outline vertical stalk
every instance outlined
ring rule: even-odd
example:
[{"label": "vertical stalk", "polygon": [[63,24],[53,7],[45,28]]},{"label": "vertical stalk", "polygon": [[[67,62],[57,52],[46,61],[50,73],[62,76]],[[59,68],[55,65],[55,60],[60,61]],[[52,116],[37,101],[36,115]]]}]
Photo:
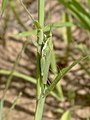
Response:
[{"label": "vertical stalk", "polygon": [[[72,32],[71,27],[65,27],[63,35],[64,37],[64,39],[66,43],[65,56],[64,57],[66,63],[70,54],[70,50],[72,41]],[[70,22],[71,21],[69,16],[67,12],[68,11],[65,11],[64,18],[64,22]]]},{"label": "vertical stalk", "polygon": [[41,120],[42,118],[43,110],[45,101],[45,97],[43,97],[43,90],[44,86],[42,82],[41,72],[40,68],[41,68],[40,64],[41,54],[40,56],[41,50],[41,48],[43,40],[43,34],[44,20],[44,0],[38,0],[38,21],[40,25],[42,28],[40,29],[38,29],[37,34],[38,38],[37,39],[38,44],[37,53],[37,96],[36,107],[35,116],[34,120]]},{"label": "vertical stalk", "polygon": [[2,115],[3,117],[2,113],[3,115],[3,100],[0,100],[0,120],[2,120]]},{"label": "vertical stalk", "polygon": [[37,53],[37,99],[40,99],[41,89],[41,79],[42,81],[41,75],[40,64],[41,54],[40,56],[41,50],[41,48],[43,40],[43,30],[41,30],[43,29],[44,25],[44,0],[38,0],[38,21],[42,29],[40,29],[38,29],[37,35],[38,33],[37,37],[38,36],[37,40],[38,44]]}]

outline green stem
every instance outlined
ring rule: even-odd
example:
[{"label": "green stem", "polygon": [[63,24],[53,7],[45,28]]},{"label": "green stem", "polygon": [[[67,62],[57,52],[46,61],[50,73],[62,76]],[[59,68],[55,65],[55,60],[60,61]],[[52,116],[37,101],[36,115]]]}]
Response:
[{"label": "green stem", "polygon": [[42,28],[43,29],[38,29],[37,36],[38,36],[38,40],[37,43],[38,41],[37,55],[37,98],[36,107],[35,116],[34,120],[41,120],[42,118],[43,110],[45,101],[45,97],[43,97],[43,90],[44,86],[42,82],[41,72],[40,67],[41,69],[40,62],[41,58],[40,51],[41,53],[41,48],[43,40],[43,35],[44,21],[44,0],[38,0],[38,21],[39,23]]},{"label": "green stem", "polygon": [[44,110],[45,97],[41,97],[37,102],[36,111],[34,120],[42,120],[43,108]]},{"label": "green stem", "polygon": [[2,120],[3,112],[3,100],[0,100],[0,120]]}]

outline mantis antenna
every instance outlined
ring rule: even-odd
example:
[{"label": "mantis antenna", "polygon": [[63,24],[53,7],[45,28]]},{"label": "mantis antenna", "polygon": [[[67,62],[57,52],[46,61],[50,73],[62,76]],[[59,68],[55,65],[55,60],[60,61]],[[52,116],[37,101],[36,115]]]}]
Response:
[{"label": "mantis antenna", "polygon": [[20,0],[21,3],[23,7],[27,13],[30,19],[32,19],[33,23],[35,21],[31,14],[26,7],[22,1],[23,0]]}]

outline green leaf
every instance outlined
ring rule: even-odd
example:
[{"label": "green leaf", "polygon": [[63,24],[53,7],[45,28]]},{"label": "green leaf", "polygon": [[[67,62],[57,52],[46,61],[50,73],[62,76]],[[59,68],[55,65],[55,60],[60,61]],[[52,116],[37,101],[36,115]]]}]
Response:
[{"label": "green leaf", "polygon": [[63,27],[70,27],[74,25],[73,23],[69,22],[64,22],[62,23],[54,23],[51,25],[49,25],[45,26],[44,30],[45,32],[50,30],[50,29],[54,30],[52,29],[57,29]]},{"label": "green leaf", "polygon": [[60,120],[71,120],[71,112],[69,110],[65,112],[62,116]]},{"label": "green leaf", "polygon": [[[14,71],[13,76],[17,77],[26,81],[31,82],[31,83],[36,84],[36,79],[35,79],[32,77],[18,72]],[[11,71],[12,70],[6,70],[0,69],[0,75],[10,75]]]},{"label": "green leaf", "polygon": [[7,0],[2,0],[2,15],[6,7]]},{"label": "green leaf", "polygon": [[89,23],[90,19],[90,15],[89,11],[88,13],[87,10],[86,10],[82,7],[81,3],[75,0],[66,1],[64,0],[57,0],[64,5],[66,9],[67,7],[70,11],[75,17],[76,18],[77,18],[79,22],[78,21],[77,26],[79,23],[79,26],[83,27],[83,28],[88,30],[89,32],[90,30],[90,21]]},{"label": "green leaf", "polygon": [[37,34],[37,30],[33,30],[31,31],[27,31],[20,33],[12,35],[12,36],[19,37],[23,37],[32,36]]},{"label": "green leaf", "polygon": [[44,96],[48,96],[46,95],[50,94],[50,92],[54,89],[56,85],[66,74],[67,73],[76,65],[80,63],[80,61],[84,60],[90,55],[88,55],[86,56],[82,58],[82,57],[79,59],[75,61],[69,66],[61,70],[60,71],[53,82],[52,83],[45,92]]},{"label": "green leaf", "polygon": [[[50,30],[50,28],[55,29],[63,27],[68,27],[73,26],[73,24],[69,22],[64,22],[66,23],[55,23],[51,25],[47,25],[44,29],[44,33],[45,32]],[[12,36],[19,37],[23,37],[32,36],[37,34],[37,30],[33,30],[31,31],[27,31],[20,33],[12,35]]]}]

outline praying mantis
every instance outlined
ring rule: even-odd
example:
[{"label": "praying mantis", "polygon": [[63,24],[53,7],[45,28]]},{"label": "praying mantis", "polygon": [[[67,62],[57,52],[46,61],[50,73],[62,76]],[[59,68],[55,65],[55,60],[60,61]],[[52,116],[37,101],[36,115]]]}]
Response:
[{"label": "praying mantis", "polygon": [[[42,34],[44,37],[41,36],[41,38],[38,42],[38,46],[41,46],[37,48],[39,48],[38,51],[39,55],[40,53],[40,68],[41,72],[40,70],[41,74],[42,82],[45,86],[47,84],[48,74],[51,61],[51,56],[53,48],[52,37],[51,28],[52,26],[50,28],[50,30],[49,30],[45,32],[44,32],[43,28],[42,28],[38,22],[39,21],[37,21],[33,18],[31,14],[27,9],[23,3],[22,0],[20,0],[22,5],[29,16],[30,20],[31,18],[33,22],[35,27],[37,30],[38,31],[43,31],[42,33],[44,34]],[[42,39],[43,37],[43,41]]]},{"label": "praying mantis", "polygon": [[41,49],[41,61],[40,62],[41,66],[40,64],[41,68],[41,72],[42,80],[43,84],[47,84],[48,74],[51,61],[51,56],[53,47],[52,40],[52,36],[51,31],[47,31],[44,35],[44,38],[43,43]]}]

